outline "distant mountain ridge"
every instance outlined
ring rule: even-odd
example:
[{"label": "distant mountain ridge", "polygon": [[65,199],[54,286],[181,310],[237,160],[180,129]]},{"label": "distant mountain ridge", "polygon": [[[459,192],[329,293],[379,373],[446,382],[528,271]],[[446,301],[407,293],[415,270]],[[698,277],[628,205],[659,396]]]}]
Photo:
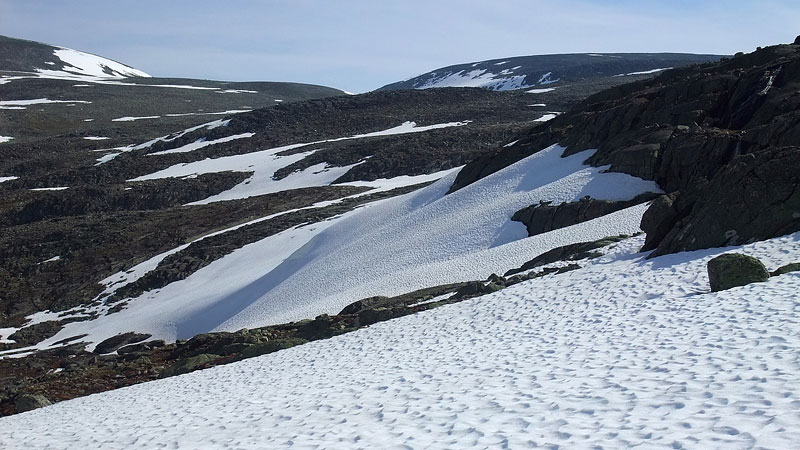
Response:
[{"label": "distant mountain ridge", "polygon": [[589,79],[654,73],[661,70],[694,64],[718,61],[723,55],[671,53],[587,53],[585,54],[562,54],[523,56],[468,63],[448,66],[402,81],[383,86],[377,90],[421,89],[447,87],[479,87],[494,90],[512,90],[552,85]]},{"label": "distant mountain ridge", "polygon": [[140,70],[107,58],[63,47],[59,47],[32,41],[18,39],[0,35],[0,71],[27,72],[32,72],[55,77],[88,77],[109,78],[150,77],[150,75]]}]

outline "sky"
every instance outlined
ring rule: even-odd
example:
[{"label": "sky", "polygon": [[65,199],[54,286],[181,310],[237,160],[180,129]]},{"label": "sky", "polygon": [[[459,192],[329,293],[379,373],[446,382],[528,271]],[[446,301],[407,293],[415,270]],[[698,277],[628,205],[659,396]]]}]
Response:
[{"label": "sky", "polygon": [[523,55],[598,52],[678,52],[730,54],[772,44],[792,42],[800,30],[800,3],[796,0],[673,0],[499,0],[487,1],[459,0],[336,0],[139,0],[129,1],[87,0],[0,0],[0,35],[33,40],[93,53],[122,62],[156,76],[196,78],[232,81],[291,81],[327,85],[359,94],[448,65]]}]

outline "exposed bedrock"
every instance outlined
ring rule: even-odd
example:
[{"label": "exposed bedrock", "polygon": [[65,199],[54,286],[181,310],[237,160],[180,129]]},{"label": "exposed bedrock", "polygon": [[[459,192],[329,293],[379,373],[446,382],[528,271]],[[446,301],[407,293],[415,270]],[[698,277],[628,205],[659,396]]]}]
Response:
[{"label": "exposed bedrock", "polygon": [[512,220],[521,222],[526,226],[529,237],[539,234],[591,220],[656,198],[659,194],[645,193],[637,196],[633,199],[625,201],[616,201],[598,200],[587,196],[576,202],[565,202],[558,205],[553,205],[548,201],[519,210],[512,216]]},{"label": "exposed bedrock", "polygon": [[565,156],[589,149],[597,149],[586,163],[656,181],[668,195],[654,202],[643,219],[642,227],[648,233],[645,250],[655,249],[654,255],[751,242],[800,230],[800,206],[796,187],[800,181],[800,84],[800,44],[769,47],[720,62],[667,71],[654,79],[611,88],[587,98],[578,108],[523,133],[515,145],[492,152],[467,165],[459,174],[451,188],[452,192],[555,143],[566,146]]}]

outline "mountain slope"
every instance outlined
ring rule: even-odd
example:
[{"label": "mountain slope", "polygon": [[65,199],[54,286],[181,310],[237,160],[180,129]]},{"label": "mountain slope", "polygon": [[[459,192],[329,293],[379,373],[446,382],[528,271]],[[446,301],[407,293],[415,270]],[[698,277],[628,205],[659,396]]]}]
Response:
[{"label": "mountain slope", "polygon": [[46,77],[80,78],[84,77],[93,78],[111,78],[150,77],[150,75],[142,71],[109,59],[67,48],[52,46],[36,42],[18,39],[0,35],[0,71],[23,72],[33,72]]},{"label": "mountain slope", "polygon": [[[622,174],[603,174],[600,170],[580,165],[587,154],[577,155],[565,161],[559,160],[563,148],[556,147],[531,157],[457,194],[444,196],[454,177],[446,177],[433,185],[410,194],[380,202],[309,227],[296,227],[241,249],[190,276],[163,289],[129,300],[126,310],[91,321],[71,324],[41,345],[46,346],[72,335],[89,334],[84,338],[98,342],[132,328],[170,341],[213,330],[233,331],[313,317],[321,313],[335,313],[356,299],[378,295],[396,295],[425,287],[483,278],[494,272],[504,272],[525,262],[530,254],[539,254],[563,245],[636,232],[643,208],[627,210],[609,217],[523,240],[526,234],[522,225],[508,220],[517,209],[540,201],[571,202],[588,195],[598,199],[627,200],[647,191],[659,191],[656,185]],[[217,286],[219,278],[229,280],[222,286]],[[252,271],[254,260],[260,264]],[[543,174],[532,178],[531,173]]]},{"label": "mountain slope", "polygon": [[728,245],[764,239],[800,230],[800,193],[796,188],[800,183],[796,169],[800,163],[800,98],[796,95],[800,73],[800,44],[773,46],[707,66],[669,71],[654,79],[610,89],[589,98],[578,108],[526,133],[515,146],[501,149],[476,160],[460,172],[452,190],[458,189],[557,142],[568,147],[565,156],[590,148],[599,150],[587,161],[594,165],[610,165],[613,170],[656,181],[670,196],[656,203],[643,225],[648,234],[647,249],[655,249],[658,254]]},{"label": "mountain slope", "polygon": [[[8,275],[0,280],[7,295],[0,304],[9,326],[38,310],[62,310],[91,302],[106,288],[98,282],[209,234],[263,217],[353,195],[371,188],[375,196],[383,189],[433,181],[487,151],[504,144],[532,121],[541,119],[543,112],[529,106],[532,94],[455,90],[383,92],[305,101],[235,114],[184,116],[120,122],[97,118],[93,130],[53,136],[43,129],[42,138],[15,139],[3,145],[6,158],[0,162],[0,175],[16,178],[0,184],[5,196],[0,221],[15,231],[0,238],[5,249],[0,267]],[[225,234],[230,241],[222,252],[205,240],[171,256],[129,295],[138,295],[182,278],[238,247],[296,225],[296,220],[320,211],[296,211],[291,222],[284,217],[264,221],[255,235],[246,230]],[[24,120],[21,124],[59,107],[64,115],[85,105],[45,105],[7,112]],[[201,121],[199,125],[182,128],[168,128],[171,119]],[[87,96],[94,106],[105,108],[100,98]],[[58,263],[38,264],[60,255]],[[135,93],[143,87],[124,87]],[[211,93],[212,99],[230,95]],[[100,142],[85,138],[108,137]],[[49,191],[30,189],[69,188]],[[189,93],[206,91],[176,90]],[[79,230],[92,229],[91,235]]]},{"label": "mountain slope", "polygon": [[[0,257],[4,315],[0,337],[6,349],[0,373],[26,373],[23,388],[1,384],[0,413],[26,410],[23,395],[42,393],[62,399],[242,359],[349,332],[401,316],[491,292],[512,308],[470,312],[485,326],[500,327],[508,316],[521,317],[513,336],[523,340],[532,329],[547,335],[561,332],[566,343],[577,327],[613,342],[612,361],[631,353],[631,341],[608,331],[622,304],[623,330],[643,330],[632,337],[647,340],[647,364],[659,378],[694,367],[698,361],[664,362],[657,358],[672,347],[649,337],[668,328],[670,340],[680,340],[687,319],[693,332],[704,332],[707,307],[682,316],[686,301],[737,301],[734,295],[708,293],[703,264],[720,249],[677,255],[667,253],[764,239],[798,230],[797,76],[800,45],[771,47],[718,63],[668,71],[653,79],[602,91],[565,114],[545,113],[534,100],[553,93],[464,89],[401,90],[304,101],[241,113],[110,148],[71,148],[79,156],[63,166],[39,167],[34,146],[17,148],[11,174],[20,178],[0,183],[6,208],[0,219],[10,227]],[[770,269],[799,259],[795,234],[766,243],[735,248],[764,258]],[[766,283],[744,288],[761,299],[784,299],[796,276],[777,276]],[[756,421],[740,428],[725,424],[690,423],[693,428],[748,440],[767,425]],[[681,422],[686,404],[679,394],[668,393],[679,401],[665,406],[676,441],[689,439]],[[722,345],[711,356],[762,364],[748,336],[732,357]],[[659,388],[646,383],[636,385],[638,394],[651,398]],[[792,299],[782,302],[783,320],[795,320]],[[554,382],[576,379],[570,350],[564,376]],[[776,360],[793,351],[795,339],[788,348],[769,347]],[[782,389],[783,379],[770,377],[770,396]],[[564,422],[580,423],[573,408],[565,408]],[[440,343],[449,346],[472,339],[463,334]],[[788,400],[768,412],[771,417],[785,413]],[[651,403],[635,401],[633,407],[652,413]],[[724,389],[702,385],[698,388],[722,396]],[[648,430],[645,412],[633,422]],[[338,345],[314,343],[301,352]],[[552,435],[572,445],[570,432]],[[697,348],[697,342],[675,344],[675,348]],[[556,315],[550,329],[535,328]],[[400,329],[402,334],[417,336],[421,330]],[[631,379],[647,379],[637,367]],[[486,341],[513,349],[505,340]],[[746,385],[752,395],[763,387]],[[742,315],[751,306],[739,302]],[[17,364],[9,359],[31,355]],[[530,302],[549,304],[529,309]]]},{"label": "mountain slope", "polygon": [[615,53],[611,54],[568,54],[523,56],[447,66],[403,81],[383,86],[378,90],[422,89],[442,87],[479,87],[494,90],[511,90],[535,87],[551,88],[583,80],[616,77],[632,77],[651,74],[670,68],[716,61],[720,59],[720,55],[703,55],[672,53]]}]

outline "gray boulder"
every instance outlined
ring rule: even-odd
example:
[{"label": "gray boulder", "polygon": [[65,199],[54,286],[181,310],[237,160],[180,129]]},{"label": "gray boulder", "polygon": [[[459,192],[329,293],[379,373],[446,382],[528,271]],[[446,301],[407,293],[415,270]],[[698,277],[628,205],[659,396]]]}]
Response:
[{"label": "gray boulder", "polygon": [[14,402],[14,407],[18,413],[29,411],[39,408],[51,405],[53,403],[43,395],[39,394],[22,394],[17,397]]},{"label": "gray boulder", "polygon": [[219,355],[209,354],[200,354],[181,360],[164,370],[161,375],[161,378],[164,378],[188,373],[197,369],[201,366],[212,362],[219,358]]},{"label": "gray boulder", "polygon": [[713,292],[729,289],[733,287],[742,286],[755,282],[760,282],[767,281],[770,275],[763,263],[754,257],[736,253],[730,253],[721,255],[710,260],[707,265],[710,284]]}]

